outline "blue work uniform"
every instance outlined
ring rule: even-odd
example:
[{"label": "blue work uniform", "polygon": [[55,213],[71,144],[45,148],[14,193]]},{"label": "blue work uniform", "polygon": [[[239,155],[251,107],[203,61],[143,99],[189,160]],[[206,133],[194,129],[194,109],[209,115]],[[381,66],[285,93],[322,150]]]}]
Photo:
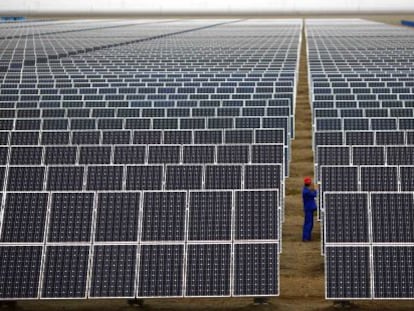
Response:
[{"label": "blue work uniform", "polygon": [[315,199],[317,195],[317,191],[316,190],[312,190],[307,187],[304,187],[302,193],[303,202],[304,208],[304,214],[305,216],[303,228],[303,234],[302,239],[305,241],[310,241],[313,227],[313,224],[314,212],[317,208],[316,204]]}]

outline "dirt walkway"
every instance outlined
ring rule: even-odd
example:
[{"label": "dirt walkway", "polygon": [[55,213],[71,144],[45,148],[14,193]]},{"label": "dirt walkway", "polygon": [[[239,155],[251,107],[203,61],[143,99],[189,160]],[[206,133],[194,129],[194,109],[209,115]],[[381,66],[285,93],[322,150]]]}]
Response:
[{"label": "dirt walkway", "polygon": [[303,31],[302,40],[299,73],[299,78],[297,92],[295,117],[296,129],[296,137],[292,144],[292,159],[290,167],[291,176],[286,180],[286,218],[283,228],[283,253],[281,257],[281,295],[292,297],[323,297],[324,290],[323,283],[323,259],[320,255],[320,231],[319,223],[315,222],[313,241],[309,243],[303,243],[301,239],[303,220],[303,215],[301,199],[301,189],[304,176],[313,176],[313,163],[311,127],[311,114],[309,102],[308,81],[307,70],[306,39]]}]

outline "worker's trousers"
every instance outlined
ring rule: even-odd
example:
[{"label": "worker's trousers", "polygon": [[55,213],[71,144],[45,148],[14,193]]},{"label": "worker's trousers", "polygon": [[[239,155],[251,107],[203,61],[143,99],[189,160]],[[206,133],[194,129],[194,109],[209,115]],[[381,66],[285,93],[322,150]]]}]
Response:
[{"label": "worker's trousers", "polygon": [[303,233],[302,240],[306,241],[310,241],[311,239],[312,231],[313,227],[314,215],[314,211],[309,211],[305,210],[305,215],[303,229]]}]

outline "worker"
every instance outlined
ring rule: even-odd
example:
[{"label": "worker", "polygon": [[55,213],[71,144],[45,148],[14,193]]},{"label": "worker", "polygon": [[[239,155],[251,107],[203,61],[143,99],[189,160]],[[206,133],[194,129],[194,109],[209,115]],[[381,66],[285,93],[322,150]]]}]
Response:
[{"label": "worker", "polygon": [[302,240],[305,242],[311,241],[312,229],[313,229],[314,213],[317,208],[315,200],[317,193],[310,177],[304,177],[304,185],[302,193],[303,202],[304,210],[304,218],[303,233]]}]

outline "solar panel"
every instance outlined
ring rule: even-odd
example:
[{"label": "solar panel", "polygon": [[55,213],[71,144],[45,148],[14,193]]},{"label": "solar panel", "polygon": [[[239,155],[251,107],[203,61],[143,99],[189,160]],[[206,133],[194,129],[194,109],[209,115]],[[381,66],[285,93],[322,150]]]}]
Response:
[{"label": "solar panel", "polygon": [[205,172],[205,189],[241,189],[241,185],[242,167],[235,165],[206,165]]},{"label": "solar panel", "polygon": [[48,202],[48,194],[39,192],[21,193],[15,192],[17,193],[7,193],[4,209],[4,214],[2,224],[1,242],[27,242],[43,242],[46,219],[46,215]]},{"label": "solar panel", "polygon": [[412,280],[414,273],[413,265],[412,264],[414,260],[414,246],[373,246],[373,257],[374,267],[373,271],[374,275],[374,297],[380,299],[410,299],[414,298],[414,291],[412,285]]},{"label": "solar panel", "polygon": [[49,166],[48,169],[47,183],[47,187],[46,187],[48,191],[70,191],[81,190],[83,189],[84,167],[80,166]]},{"label": "solar panel", "polygon": [[193,164],[198,163],[202,164],[209,163],[214,163],[215,161],[216,148],[215,146],[197,145],[188,145],[183,147],[183,163],[191,163]]},{"label": "solar panel", "polygon": [[271,144],[267,145],[263,144],[265,145],[253,145],[252,148],[252,160],[251,158],[252,163],[281,163],[281,164],[285,163],[284,156],[284,146],[281,144]]},{"label": "solar panel", "polygon": [[221,130],[198,130],[194,131],[194,143],[197,144],[222,144],[223,142],[223,134]]},{"label": "solar panel", "polygon": [[40,166],[10,166],[8,172],[7,191],[39,191],[43,190],[45,168]]},{"label": "solar panel", "polygon": [[324,195],[324,221],[325,243],[366,243],[370,242],[369,231],[369,218],[368,197],[367,193],[357,193],[353,192],[345,193],[340,193],[326,192]]},{"label": "solar panel", "polygon": [[89,166],[87,172],[87,190],[122,190],[123,174],[123,166]]},{"label": "solar panel", "polygon": [[232,193],[229,191],[204,191],[202,192],[190,192],[189,205],[189,214],[188,239],[193,241],[218,240],[231,240],[231,230],[232,200]]},{"label": "solar panel", "polygon": [[93,264],[91,276],[91,285],[89,291],[89,295],[92,297],[135,297],[135,280],[136,274],[137,246],[135,245],[95,245],[93,255]]},{"label": "solar panel", "polygon": [[326,299],[353,299],[357,298],[364,299],[371,298],[370,255],[370,248],[367,246],[327,246],[326,251],[325,267],[326,279],[326,286],[327,290],[326,295]]},{"label": "solar panel", "polygon": [[348,145],[374,145],[374,132],[364,131],[354,131],[350,132],[348,131],[346,132],[345,133],[345,144]]},{"label": "solar panel", "polygon": [[413,191],[414,189],[414,166],[401,166],[400,169],[400,177],[401,191]]},{"label": "solar panel", "polygon": [[237,191],[235,194],[235,240],[279,240],[279,219],[278,210],[279,202],[277,190],[265,190],[261,191]]},{"label": "solar panel", "polygon": [[131,140],[131,132],[129,131],[124,130],[120,131],[103,131],[102,136],[102,144],[129,144]]},{"label": "solar panel", "polygon": [[2,264],[0,266],[0,273],[2,281],[0,284],[0,297],[3,299],[28,298],[37,298],[40,278],[42,254],[43,246],[26,245],[28,246],[0,246],[0,256]]},{"label": "solar panel", "polygon": [[101,139],[101,131],[72,131],[72,144],[77,145],[92,145],[99,144]]},{"label": "solar panel", "polygon": [[368,167],[361,167],[360,177],[361,179],[361,191],[398,191],[398,167],[374,166],[370,166]]},{"label": "solar panel", "polygon": [[281,143],[285,144],[284,137],[285,137],[284,130],[282,129],[273,129],[275,130],[269,129],[265,129],[267,130],[261,129],[255,129],[255,142],[258,143]]},{"label": "solar panel", "polygon": [[[111,147],[109,146],[83,146],[80,148],[79,159],[79,164],[109,164],[111,161]],[[50,163],[53,164],[60,164],[58,163]]]},{"label": "solar panel", "polygon": [[39,141],[39,132],[31,131],[12,131],[11,134],[10,141],[10,145],[37,145]]},{"label": "solar panel", "polygon": [[405,143],[405,133],[402,131],[379,131],[375,133],[375,144],[378,145],[404,145]]},{"label": "solar panel", "polygon": [[184,241],[184,227],[186,207],[186,191],[180,192],[145,192],[143,200],[142,232],[141,241]]},{"label": "solar panel", "polygon": [[320,166],[325,165],[351,165],[351,159],[350,148],[347,146],[317,146],[317,155],[315,163],[316,163]]},{"label": "solar panel", "polygon": [[279,274],[278,276],[279,265],[278,244],[268,243],[266,244],[235,244],[235,251],[234,276],[234,295],[245,296],[258,296],[279,295]]},{"label": "solar panel", "polygon": [[[69,144],[69,132],[65,131],[57,131],[47,132],[43,131],[42,133],[41,131],[41,144],[44,145],[65,145]],[[73,136],[76,133],[72,133]]]},{"label": "solar panel", "polygon": [[359,189],[358,167],[354,166],[321,166],[321,182],[323,191],[358,191]]},{"label": "solar panel", "polygon": [[[12,165],[40,165],[42,161],[42,148],[38,147],[11,147],[10,154],[10,158],[9,163]],[[7,149],[5,148],[2,156],[4,160],[4,164],[6,164],[7,154]]]},{"label": "solar panel", "polygon": [[160,144],[162,135],[161,137],[162,132],[160,131],[149,131],[141,130],[139,131],[134,131],[133,134],[133,143],[136,144]]},{"label": "solar panel", "polygon": [[46,249],[45,266],[43,276],[43,280],[41,298],[86,298],[87,276],[89,261],[90,246],[69,246],[57,245],[55,246],[47,246]]},{"label": "solar panel", "polygon": [[281,165],[265,165],[246,165],[244,168],[244,189],[280,189],[283,176],[283,169]]},{"label": "solar panel", "polygon": [[180,161],[180,147],[178,146],[172,146],[162,145],[160,146],[149,146],[148,155],[148,163],[152,164],[156,164],[179,163]]},{"label": "solar panel", "polygon": [[343,132],[339,131],[338,132],[334,131],[330,132],[316,131],[318,132],[314,132],[314,146],[325,145],[342,145],[343,143]]},{"label": "solar panel", "polygon": [[203,166],[187,165],[183,165],[175,166],[169,165],[166,169],[166,180],[165,185],[166,189],[171,190],[176,190],[183,189],[181,190],[196,189],[202,189],[203,173]]},{"label": "solar panel", "polygon": [[385,159],[385,151],[383,147],[375,146],[360,146],[356,147],[352,147],[352,161],[353,165],[384,165],[386,164]]},{"label": "solar panel", "polygon": [[372,225],[373,237],[373,242],[378,243],[414,243],[414,238],[413,222],[414,218],[414,199],[412,193],[371,193],[371,200]]},{"label": "solar panel", "polygon": [[220,163],[248,163],[249,159],[250,149],[248,145],[221,145],[217,146],[217,162]]},{"label": "solar panel", "polygon": [[[141,245],[140,258],[138,292],[138,297],[179,297],[183,295],[184,269],[184,245],[180,244],[164,245]],[[204,280],[200,280],[201,284],[205,284]],[[194,282],[198,281],[200,279],[196,279]]]},{"label": "solar panel", "polygon": [[137,166],[127,166],[126,187],[127,190],[162,190],[163,180],[163,166],[159,165]]},{"label": "solar panel", "polygon": [[144,164],[145,160],[146,152],[146,147],[144,146],[115,146],[114,151],[114,158],[113,160],[114,164]]},{"label": "solar panel", "polygon": [[387,159],[387,164],[390,165],[414,165],[414,146],[392,146],[390,147],[386,147]]},{"label": "solar panel", "polygon": [[224,132],[225,138],[225,143],[228,144],[252,144],[253,142],[253,131],[251,130],[227,130]]},{"label": "solar panel", "polygon": [[191,144],[193,139],[192,138],[192,132],[190,131],[164,131],[163,142],[165,144]]},{"label": "solar panel", "polygon": [[186,296],[230,296],[230,274],[231,248],[231,244],[189,244],[187,254]]}]

